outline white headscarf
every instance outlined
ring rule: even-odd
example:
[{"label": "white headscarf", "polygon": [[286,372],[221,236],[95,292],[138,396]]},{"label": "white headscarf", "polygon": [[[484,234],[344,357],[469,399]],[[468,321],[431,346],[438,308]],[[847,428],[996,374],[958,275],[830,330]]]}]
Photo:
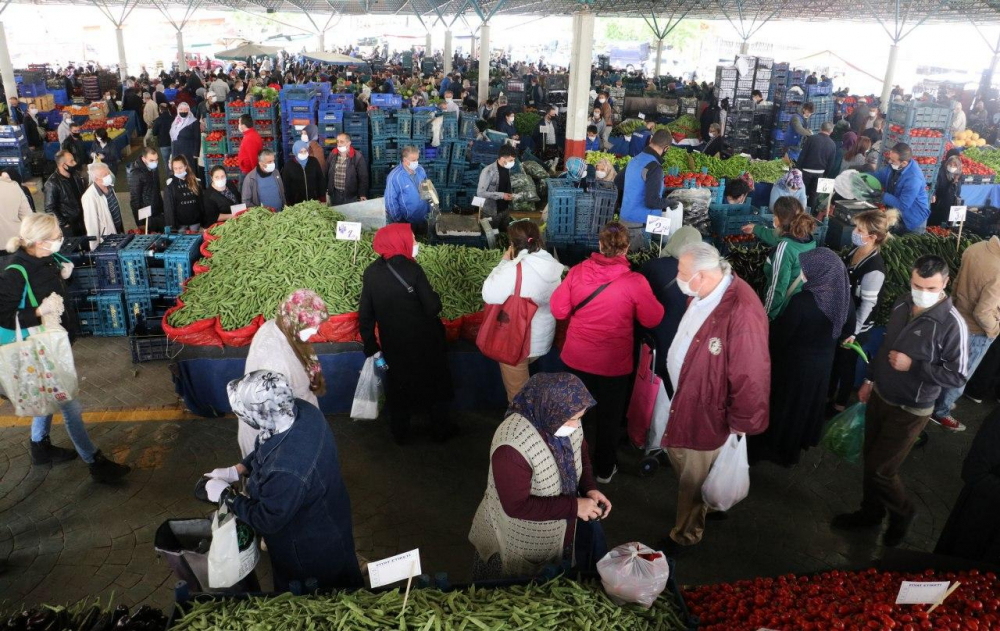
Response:
[{"label": "white headscarf", "polygon": [[188,109],[188,115],[185,117],[180,116],[180,108],[178,108],[178,113],[177,115],[172,123],[169,134],[172,141],[176,141],[181,130],[194,123],[197,122],[197,117]]},{"label": "white headscarf", "polygon": [[261,444],[273,436],[287,431],[295,421],[296,410],[294,394],[285,376],[279,373],[259,369],[227,384],[228,397],[233,411],[239,419],[250,427],[260,431],[259,438]]}]

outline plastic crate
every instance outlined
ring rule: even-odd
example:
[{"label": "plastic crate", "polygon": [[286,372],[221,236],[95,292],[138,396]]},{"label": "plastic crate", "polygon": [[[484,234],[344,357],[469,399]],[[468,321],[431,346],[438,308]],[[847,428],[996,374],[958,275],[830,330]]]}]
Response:
[{"label": "plastic crate", "polygon": [[370,188],[384,188],[386,184],[388,174],[389,174],[393,167],[385,165],[372,165],[371,167]]},{"label": "plastic crate", "polygon": [[399,160],[399,146],[386,140],[373,140],[371,144],[371,159],[374,161],[395,162]]},{"label": "plastic crate", "polygon": [[73,263],[76,268],[93,265],[93,261],[90,254],[90,247],[94,240],[92,237],[65,237],[63,245],[60,250],[60,254],[66,257]]},{"label": "plastic crate", "polygon": [[98,275],[97,269],[93,267],[74,267],[71,277],[66,284],[69,295],[82,296],[99,293]]},{"label": "plastic crate", "polygon": [[903,103],[891,102],[887,118],[890,124],[896,124],[908,128],[924,128],[945,130],[949,128],[953,110],[949,107],[926,102],[918,102],[910,101]]},{"label": "plastic crate", "polygon": [[254,119],[254,128],[262,138],[275,138],[277,135],[277,126],[273,120]]},{"label": "plastic crate", "polygon": [[203,141],[203,152],[207,155],[224,155],[228,152],[227,140],[224,138],[217,140],[208,140],[206,137]]},{"label": "plastic crate", "polygon": [[430,137],[432,134],[431,125],[435,116],[435,111],[419,111],[413,113],[412,136],[423,136]]},{"label": "plastic crate", "polygon": [[275,120],[276,114],[276,110],[273,103],[268,103],[260,105],[255,103],[250,108],[250,112],[251,116],[254,121],[271,121]]},{"label": "plastic crate", "polygon": [[283,100],[281,104],[283,116],[288,118],[309,117],[317,111],[318,103],[316,100],[299,100],[290,99]]},{"label": "plastic crate", "polygon": [[424,165],[427,176],[439,191],[448,185],[448,165],[446,164],[435,163]]},{"label": "plastic crate", "polygon": [[180,295],[183,289],[183,283],[193,275],[193,263],[200,258],[200,249],[202,242],[202,235],[177,235],[165,252],[156,254],[156,258],[162,258],[163,262],[165,281],[162,292],[163,296],[174,297]]},{"label": "plastic crate", "polygon": [[608,223],[612,220],[615,213],[618,197],[618,188],[612,183],[600,182],[596,182],[588,189],[588,195],[593,198],[593,214],[589,231],[596,236],[599,231]]},{"label": "plastic crate", "polygon": [[236,106],[232,105],[232,102],[227,102],[225,105],[226,120],[239,119],[241,116],[249,113],[249,107],[245,104]]},{"label": "plastic crate", "polygon": [[116,290],[120,291],[124,289],[123,277],[119,259],[119,251],[131,241],[133,235],[114,234],[105,236],[100,244],[92,251],[91,256],[94,262],[94,266],[98,272],[98,283],[101,290]]},{"label": "plastic crate", "polygon": [[346,111],[343,115],[343,123],[345,132],[352,135],[359,134],[367,135],[368,127],[368,118],[366,112],[361,112],[347,113]]},{"label": "plastic crate", "polygon": [[447,182],[448,186],[452,186],[457,187],[465,184],[465,169],[464,165],[452,165],[448,170]]},{"label": "plastic crate", "polygon": [[442,125],[441,134],[442,140],[455,139],[459,137],[458,119],[452,114],[446,114]]},{"label": "plastic crate", "polygon": [[106,292],[87,297],[95,304],[96,320],[94,328],[94,335],[101,337],[117,337],[126,336],[128,327],[127,319],[122,300],[122,294]]},{"label": "plastic crate", "polygon": [[756,224],[768,225],[773,223],[773,215],[756,209],[751,213],[745,212],[745,206],[735,206],[729,207],[724,205],[710,208],[710,221],[713,233],[718,243],[726,236],[741,234],[743,225]]},{"label": "plastic crate", "polygon": [[147,317],[151,316],[153,312],[153,298],[159,296],[148,292],[126,292],[124,295],[124,307],[128,328],[127,333],[133,333],[140,321],[145,321]]},{"label": "plastic crate", "polygon": [[476,125],[478,118],[476,114],[464,112],[460,114],[458,135],[463,138],[468,139],[474,139],[478,131]]},{"label": "plastic crate", "polygon": [[209,131],[214,131],[218,130],[227,131],[228,129],[227,121],[225,116],[218,117],[209,115],[204,119],[206,123],[206,129]]},{"label": "plastic crate", "polygon": [[[546,239],[552,242],[570,242],[576,234],[576,205],[582,191],[574,187],[566,187],[561,184],[559,179],[548,179],[548,214],[546,222]],[[569,180],[562,179],[563,184]]]},{"label": "plastic crate", "polygon": [[914,155],[918,157],[940,157],[943,153],[945,145],[945,139],[943,135],[939,137],[912,136],[913,130],[907,129],[900,133],[889,130],[886,134],[886,141],[883,146],[891,147],[900,142],[905,143],[909,145]]},{"label": "plastic crate", "polygon": [[76,312],[81,336],[95,336],[99,327],[99,316],[96,303],[90,299],[91,295],[71,295],[70,300],[72,307]]},{"label": "plastic crate", "polygon": [[315,88],[304,86],[296,85],[284,87],[280,92],[280,97],[283,101],[308,101],[317,97],[317,92]]},{"label": "plastic crate", "polygon": [[963,177],[963,183],[976,185],[983,184],[993,184],[997,176],[995,175],[968,175]]},{"label": "plastic crate", "polygon": [[338,104],[345,107],[350,106],[353,108],[354,100],[355,102],[354,95],[349,93],[332,93],[327,96],[327,102],[331,104]]},{"label": "plastic crate", "polygon": [[401,137],[410,138],[412,134],[413,124],[413,116],[412,112],[405,110],[401,110],[396,113],[397,127],[397,134]]},{"label": "plastic crate", "polygon": [[487,141],[474,141],[471,150],[471,162],[474,164],[489,164],[497,160],[499,156],[500,144]]},{"label": "plastic crate", "polygon": [[966,215],[966,219],[964,225],[965,229],[983,237],[989,238],[995,235],[1000,235],[1000,212],[993,209],[984,212],[980,209],[969,209]]},{"label": "plastic crate", "polygon": [[148,269],[148,260],[154,247],[166,247],[166,237],[158,235],[135,235],[131,241],[119,251],[119,259],[122,271],[123,287],[126,292],[150,292]]},{"label": "plastic crate", "polygon": [[227,144],[228,150],[227,155],[232,156],[238,154],[240,147],[242,143],[242,136],[230,136],[227,140]]},{"label": "plastic crate", "polygon": [[129,337],[132,362],[133,364],[170,359],[171,357],[169,339],[164,335],[139,336],[133,335]]},{"label": "plastic crate", "polygon": [[402,95],[373,93],[369,99],[372,106],[386,108],[394,108],[398,109],[402,107]]},{"label": "plastic crate", "polygon": [[337,124],[339,125],[343,123],[344,111],[339,109],[320,109],[317,118],[319,125]]},{"label": "plastic crate", "polygon": [[832,94],[832,85],[827,85],[812,84],[805,86],[805,93],[808,97],[819,96],[827,96]]}]

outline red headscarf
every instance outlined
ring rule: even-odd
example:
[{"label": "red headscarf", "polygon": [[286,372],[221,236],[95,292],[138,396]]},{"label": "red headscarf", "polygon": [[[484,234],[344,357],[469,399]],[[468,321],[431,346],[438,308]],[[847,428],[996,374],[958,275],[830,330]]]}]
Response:
[{"label": "red headscarf", "polygon": [[373,250],[387,260],[398,255],[402,256],[413,261],[413,254],[414,236],[410,225],[403,223],[394,223],[379,229],[373,239]]}]

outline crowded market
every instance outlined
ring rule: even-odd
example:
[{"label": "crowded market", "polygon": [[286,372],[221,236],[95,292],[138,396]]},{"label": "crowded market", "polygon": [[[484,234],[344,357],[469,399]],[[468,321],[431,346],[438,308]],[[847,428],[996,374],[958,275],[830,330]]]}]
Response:
[{"label": "crowded market", "polygon": [[[122,27],[138,3],[90,5],[116,26],[118,60],[17,63],[0,36],[0,245],[0,621],[11,629],[984,629],[1000,627],[1000,347],[991,346],[1000,331],[1000,93],[992,82],[1000,51],[979,28],[1000,18],[987,3],[948,7],[883,0],[865,8],[893,42],[871,94],[850,89],[850,70],[754,44],[760,28],[780,18],[786,3],[687,5],[468,0],[464,5],[391,1],[346,7],[306,2],[273,7],[308,18],[320,49],[242,39],[208,54],[185,52],[183,31],[197,4],[178,22],[160,2],[151,4],[176,32],[176,58],[154,64],[130,63]],[[977,80],[896,82],[898,44],[926,21],[976,23],[991,55],[959,61]],[[667,63],[679,23],[724,20],[740,42],[706,71]],[[510,16],[562,19],[571,26],[569,45],[555,55],[490,44]],[[639,22],[652,45],[639,63],[595,44],[595,21],[611,16]],[[351,34],[342,17],[402,13],[417,42]],[[809,6],[820,20],[858,19],[841,6]],[[451,28],[467,15],[481,22],[458,48]]]}]

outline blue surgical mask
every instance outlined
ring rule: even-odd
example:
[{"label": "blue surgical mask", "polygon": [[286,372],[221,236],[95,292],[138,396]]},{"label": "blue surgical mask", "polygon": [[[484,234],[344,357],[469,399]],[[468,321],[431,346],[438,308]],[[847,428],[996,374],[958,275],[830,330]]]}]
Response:
[{"label": "blue surgical mask", "polygon": [[862,235],[857,232],[852,232],[852,242],[855,247],[860,247],[864,245],[864,239]]}]

